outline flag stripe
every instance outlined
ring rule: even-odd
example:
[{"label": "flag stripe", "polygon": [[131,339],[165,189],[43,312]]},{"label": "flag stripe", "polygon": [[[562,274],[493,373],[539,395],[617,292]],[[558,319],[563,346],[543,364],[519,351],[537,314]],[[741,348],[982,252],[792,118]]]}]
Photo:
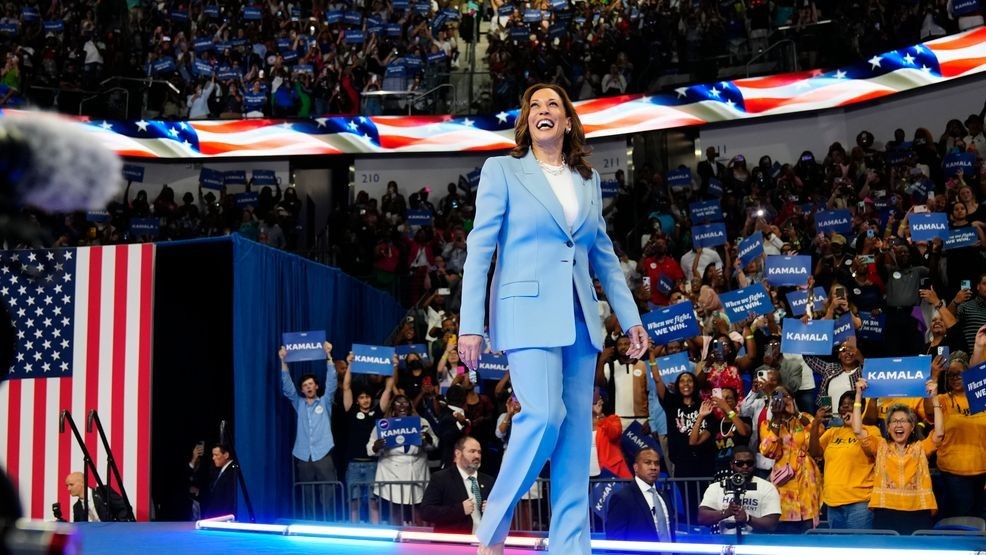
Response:
[{"label": "flag stripe", "polygon": [[139,398],[138,407],[138,422],[143,432],[136,435],[136,454],[140,461],[137,472],[137,498],[140,503],[137,516],[139,520],[149,520],[147,511],[150,504],[150,430],[152,329],[154,278],[154,247],[150,243],[141,247],[143,269],[139,274],[141,286],[140,318],[138,338],[140,352],[138,370],[137,394]]},{"label": "flag stripe", "polygon": [[6,398],[4,400],[8,409],[8,413],[6,421],[8,425],[4,427],[6,437],[5,452],[5,457],[2,463],[11,476],[19,476],[19,465],[20,429],[17,424],[21,418],[20,393],[21,385],[19,381],[11,381],[5,389]]},{"label": "flag stripe", "polygon": [[[63,484],[65,478],[71,470],[72,461],[73,443],[70,433],[66,432],[57,434],[59,438],[58,457],[58,465],[56,477],[58,488],[57,499],[64,511],[70,511],[69,495]],[[72,410],[72,378],[59,378],[60,387],[59,415],[62,410]],[[58,423],[57,420],[55,426],[51,433],[58,433]]]},{"label": "flag stripe", "polygon": [[20,480],[20,494],[22,510],[26,511],[30,510],[32,506],[30,502],[34,488],[32,479],[33,465],[33,447],[34,439],[32,431],[34,426],[33,418],[34,412],[34,380],[25,380],[19,396],[21,405],[22,415],[15,425],[20,427],[19,433],[20,443],[18,457],[18,468],[26,478]]},{"label": "flag stripe", "polygon": [[[45,438],[46,430],[46,412],[47,406],[46,397],[48,380],[39,379],[33,380],[35,387],[33,405],[34,409],[33,436],[33,449],[31,454],[33,462],[32,469],[32,491],[41,494],[32,496],[30,510],[31,514],[43,513],[43,506],[46,474],[44,470],[46,442]],[[40,467],[36,464],[40,462]]]},{"label": "flag stripe", "polygon": [[[138,462],[135,446],[128,443],[128,448],[117,463],[124,478],[127,492],[136,511],[140,512],[143,505],[138,501],[136,484],[140,482],[137,476]],[[126,312],[127,330],[133,329],[133,333],[137,335],[141,332],[138,317],[141,303],[140,292],[141,283],[127,283]],[[124,419],[122,431],[125,437],[131,438],[137,437],[140,427],[137,421],[137,395],[129,394],[122,401]],[[138,369],[139,357],[139,342],[130,341],[127,346],[124,366],[128,369]],[[141,256],[142,251],[133,250],[128,252],[127,259],[128,273],[132,276],[140,276],[142,271]],[[124,376],[126,390],[132,392],[138,391],[139,385],[138,375],[129,370]]]},{"label": "flag stripe", "polygon": [[[98,375],[98,402],[87,406],[85,419],[92,410],[97,410],[106,434],[111,432],[114,417],[112,383],[113,379],[114,325],[114,296],[112,287],[107,287],[107,284],[115,285],[116,252],[114,247],[98,247],[102,256],[101,279],[97,283],[101,317],[98,322],[100,330],[99,337]],[[97,431],[93,428],[92,432],[86,432],[87,444],[91,441],[96,447],[93,453],[95,463],[104,483],[110,483],[106,465],[107,453]]]},{"label": "flag stripe", "polygon": [[88,338],[88,350],[86,364],[86,370],[89,378],[85,383],[85,402],[81,412],[73,412],[73,417],[85,440],[86,447],[93,459],[98,460],[98,451],[94,437],[84,434],[84,423],[88,409],[98,406],[99,400],[99,367],[101,328],[100,324],[101,308],[100,290],[102,275],[103,248],[97,247],[91,249],[89,262],[88,319],[86,327]]},{"label": "flag stripe", "polygon": [[[126,352],[130,347],[127,342],[127,330],[130,323],[127,319],[127,299],[128,283],[127,276],[130,269],[128,265],[128,257],[129,247],[120,245],[114,249],[116,256],[115,264],[114,317],[112,322],[113,330],[113,361],[111,390],[113,400],[122,401],[125,397]],[[127,449],[120,449],[124,444],[124,428],[123,424],[126,419],[122,404],[110,404],[112,420],[106,429],[117,466],[121,471],[127,458]],[[108,482],[116,479],[107,476]],[[102,410],[99,415],[102,419]]]},{"label": "flag stripe", "polygon": [[[92,249],[78,249],[75,251],[77,270],[75,280],[75,294],[76,298],[75,315],[73,364],[72,385],[72,398],[71,413],[74,418],[85,414],[87,403],[87,384],[91,374],[88,369],[88,360],[90,351],[89,338],[86,322],[89,311],[89,302],[91,278],[90,274],[87,270],[90,264]],[[69,437],[71,448],[70,466],[69,471],[83,471],[83,462],[82,450],[73,437]],[[71,435],[71,431],[66,427],[65,435]]]}]

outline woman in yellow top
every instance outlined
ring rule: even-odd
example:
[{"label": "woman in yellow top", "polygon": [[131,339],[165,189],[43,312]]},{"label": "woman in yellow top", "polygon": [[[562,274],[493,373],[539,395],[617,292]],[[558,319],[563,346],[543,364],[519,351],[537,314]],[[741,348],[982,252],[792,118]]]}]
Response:
[{"label": "woman in yellow top", "polygon": [[760,452],[775,461],[771,476],[771,480],[777,488],[781,498],[781,517],[776,529],[776,533],[800,533],[817,525],[820,509],[820,488],[822,476],[813,458],[808,455],[810,416],[799,411],[790,393],[782,386],[778,386],[771,398],[772,419],[760,425]]},{"label": "woman in yellow top", "polygon": [[[970,415],[970,408],[961,374],[969,367],[968,355],[961,351],[951,352],[950,363],[946,371],[942,366],[933,367],[933,379],[940,384],[939,376],[944,375],[943,393],[925,400],[926,411],[930,409],[933,403],[941,405],[945,436],[938,450],[937,465],[942,477],[942,489],[941,517],[968,516],[981,516],[986,508],[986,447],[986,411]],[[978,353],[980,339],[986,344],[986,331],[981,329],[977,334],[975,348]]]},{"label": "woman in yellow top", "polygon": [[[917,417],[913,410],[903,405],[891,408],[888,412],[886,427],[889,438],[885,440],[863,428],[861,419],[862,393],[867,386],[865,379],[857,379],[852,419],[853,430],[865,451],[876,459],[874,485],[869,506],[874,514],[873,525],[874,529],[892,529],[903,535],[910,535],[914,530],[931,528],[933,513],[938,509],[932,488],[928,457],[935,452],[942,439],[944,429],[941,405],[936,400],[933,404],[935,425],[932,435],[920,441],[916,432]],[[933,380],[927,380],[927,391],[929,396],[935,395],[936,385]]]},{"label": "woman in yellow top", "polygon": [[[831,408],[826,406],[820,407],[810,427],[809,454],[815,458],[823,457],[825,473],[821,500],[828,508],[828,521],[831,529],[871,529],[873,522],[873,515],[869,505],[873,484],[874,457],[864,451],[853,430],[852,424],[854,392],[846,392],[839,398],[837,408],[841,422],[833,422],[833,426],[826,430],[822,428],[823,421],[831,416]],[[875,437],[880,437],[880,430],[874,426],[864,426],[867,433]]]}]

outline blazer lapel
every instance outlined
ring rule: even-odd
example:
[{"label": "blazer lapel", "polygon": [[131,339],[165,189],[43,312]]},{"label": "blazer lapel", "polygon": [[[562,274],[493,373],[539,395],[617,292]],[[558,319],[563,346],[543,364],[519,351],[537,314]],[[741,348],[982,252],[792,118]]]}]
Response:
[{"label": "blazer lapel", "polygon": [[572,235],[567,225],[562,207],[543,174],[530,148],[527,154],[520,161],[523,175],[520,180],[522,185],[542,204],[565,234],[571,239]]},{"label": "blazer lapel", "polygon": [[579,212],[577,217],[573,226],[573,234],[577,232],[586,222],[590,214],[594,193],[593,178],[585,179],[575,171],[573,181],[575,184],[577,198],[579,199]]}]

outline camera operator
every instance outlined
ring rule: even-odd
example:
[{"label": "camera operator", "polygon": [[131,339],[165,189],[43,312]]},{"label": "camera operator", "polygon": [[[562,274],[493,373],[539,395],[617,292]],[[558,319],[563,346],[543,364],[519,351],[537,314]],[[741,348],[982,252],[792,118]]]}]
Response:
[{"label": "camera operator", "polygon": [[736,533],[737,524],[743,524],[742,533],[761,532],[765,533],[773,531],[779,520],[781,511],[780,496],[775,486],[768,481],[754,476],[755,460],[754,452],[748,447],[740,445],[734,448],[733,456],[730,466],[731,471],[725,471],[723,479],[712,483],[706,491],[700,504],[698,515],[698,524],[718,527],[720,533]]}]

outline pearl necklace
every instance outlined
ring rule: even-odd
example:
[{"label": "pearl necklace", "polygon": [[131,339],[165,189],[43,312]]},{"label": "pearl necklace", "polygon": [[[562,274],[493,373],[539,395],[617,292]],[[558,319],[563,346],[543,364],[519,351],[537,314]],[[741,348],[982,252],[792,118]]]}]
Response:
[{"label": "pearl necklace", "polygon": [[537,160],[538,164],[542,169],[544,171],[550,175],[557,176],[561,175],[567,168],[567,163],[563,160],[561,165],[553,166],[541,161],[542,160]]}]

